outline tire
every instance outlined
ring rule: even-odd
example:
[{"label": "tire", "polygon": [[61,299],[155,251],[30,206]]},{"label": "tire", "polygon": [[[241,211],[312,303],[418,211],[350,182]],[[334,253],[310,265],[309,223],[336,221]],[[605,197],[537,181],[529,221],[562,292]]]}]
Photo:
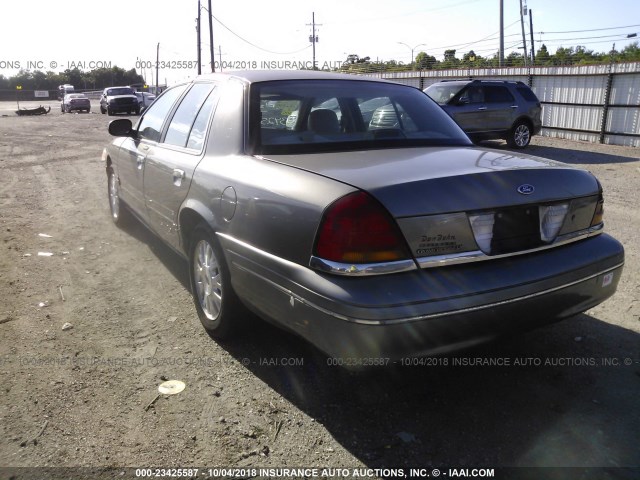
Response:
[{"label": "tire", "polygon": [[531,138],[531,127],[527,122],[523,121],[518,121],[512,128],[507,139],[509,147],[517,149],[522,149],[528,146],[530,142]]},{"label": "tire", "polygon": [[113,110],[109,107],[107,107],[107,112],[108,116],[113,116],[114,114]]},{"label": "tire", "polygon": [[135,116],[136,115],[140,115],[141,111],[140,112],[140,108],[136,108],[134,111]]},{"label": "tire", "polygon": [[214,233],[202,223],[194,231],[191,237],[189,253],[189,270],[192,295],[197,312],[203,327],[213,339],[228,339],[236,333],[246,312],[231,285],[230,274],[220,247],[216,241]]},{"label": "tire", "polygon": [[131,215],[126,206],[121,200],[119,194],[119,181],[112,169],[108,169],[108,183],[107,188],[111,218],[116,225],[121,228],[129,224],[131,219]]}]

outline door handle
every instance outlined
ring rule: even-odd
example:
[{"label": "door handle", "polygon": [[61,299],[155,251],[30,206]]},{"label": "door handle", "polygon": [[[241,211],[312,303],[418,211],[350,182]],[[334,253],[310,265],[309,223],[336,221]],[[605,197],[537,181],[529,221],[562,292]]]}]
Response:
[{"label": "door handle", "polygon": [[510,108],[515,109],[519,108],[518,107],[517,105],[513,105],[511,106],[510,107]]},{"label": "door handle", "polygon": [[480,107],[479,106],[478,111],[483,111],[487,110],[487,107]]},{"label": "door handle", "polygon": [[173,172],[173,184],[178,187],[180,187],[183,179],[185,178],[185,173],[183,170],[179,169],[174,169]]},{"label": "door handle", "polygon": [[139,170],[142,170],[145,160],[145,156],[143,155],[137,155],[137,162],[136,162],[138,171]]}]

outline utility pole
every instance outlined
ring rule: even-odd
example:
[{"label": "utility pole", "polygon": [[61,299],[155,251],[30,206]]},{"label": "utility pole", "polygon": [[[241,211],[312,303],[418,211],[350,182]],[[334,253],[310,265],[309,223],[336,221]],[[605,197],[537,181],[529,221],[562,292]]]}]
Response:
[{"label": "utility pole", "polygon": [[156,69],[156,73],[155,92],[154,92],[156,96],[159,95],[159,79],[158,81],[159,75],[159,71],[158,73],[159,65],[159,49],[160,43],[158,42],[157,46],[157,50]]},{"label": "utility pole", "polygon": [[500,33],[499,54],[499,65],[501,68],[504,64],[504,21],[503,17],[504,9],[503,0],[500,0],[499,4],[499,8],[500,12],[499,13]]},{"label": "utility pole", "polygon": [[530,29],[531,50],[532,65],[535,65],[535,54],[534,41],[533,24],[532,15],[532,11],[533,10],[529,9]]},{"label": "utility pole", "polygon": [[521,26],[522,32],[523,48],[524,56],[523,54],[525,68],[527,65],[528,67],[528,57],[526,40],[524,22],[524,16],[526,13],[526,4],[523,8],[523,5],[522,0],[520,0],[520,8]]},{"label": "utility pole", "polygon": [[309,40],[312,44],[313,56],[313,70],[317,70],[316,63],[316,54],[315,45],[319,40],[316,34],[316,26],[322,26],[322,24],[315,24],[315,12],[312,12],[312,24],[305,24],[308,26],[312,26],[312,35],[309,36]]},{"label": "utility pole", "polygon": [[210,50],[211,66],[211,72],[215,74],[215,56],[214,52],[213,29],[213,18],[212,11],[211,0],[208,0],[209,27]]},{"label": "utility pole", "polygon": [[201,24],[201,4],[200,0],[198,0],[198,13],[196,22],[197,40],[197,71],[198,75],[201,75],[201,43],[200,34],[201,28],[200,30]]}]

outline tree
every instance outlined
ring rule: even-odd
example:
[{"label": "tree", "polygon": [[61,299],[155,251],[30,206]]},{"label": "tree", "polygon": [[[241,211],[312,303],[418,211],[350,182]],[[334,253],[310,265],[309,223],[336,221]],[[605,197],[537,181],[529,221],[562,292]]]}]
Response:
[{"label": "tree", "polygon": [[640,61],[640,47],[638,41],[628,45],[621,51],[620,55],[620,59],[625,62]]},{"label": "tree", "polygon": [[435,57],[429,55],[425,52],[421,51],[416,55],[415,60],[415,68],[420,69],[418,70],[433,69],[437,65],[437,61]]},{"label": "tree", "polygon": [[555,65],[573,65],[573,58],[574,52],[573,47],[567,48],[559,47],[554,55],[551,62]]},{"label": "tree", "polygon": [[459,66],[460,60],[455,57],[456,51],[455,49],[449,49],[444,51],[444,59],[441,64],[441,68],[455,68]]},{"label": "tree", "polygon": [[542,44],[542,45],[538,50],[535,56],[535,63],[538,65],[546,65],[550,63],[551,63],[551,57],[545,44]]},{"label": "tree", "polygon": [[511,52],[505,59],[505,65],[511,67],[524,66],[524,58],[522,54],[518,52]]}]

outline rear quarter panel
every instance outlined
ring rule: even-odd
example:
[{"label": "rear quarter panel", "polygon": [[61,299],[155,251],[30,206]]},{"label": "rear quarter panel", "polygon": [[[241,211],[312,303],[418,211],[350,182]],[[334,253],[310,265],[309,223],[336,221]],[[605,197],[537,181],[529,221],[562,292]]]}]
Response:
[{"label": "rear quarter panel", "polygon": [[[222,233],[267,253],[303,265],[308,265],[317,229],[323,212],[327,205],[341,196],[353,191],[353,187],[295,167],[280,164],[260,157],[244,155],[244,137],[246,129],[245,85],[238,81],[230,81],[222,87],[220,100],[213,118],[207,144],[207,153],[195,170],[189,197],[189,201],[210,212],[211,226],[216,232]],[[235,197],[235,208],[230,204]],[[225,200],[221,197],[226,189]]]}]

